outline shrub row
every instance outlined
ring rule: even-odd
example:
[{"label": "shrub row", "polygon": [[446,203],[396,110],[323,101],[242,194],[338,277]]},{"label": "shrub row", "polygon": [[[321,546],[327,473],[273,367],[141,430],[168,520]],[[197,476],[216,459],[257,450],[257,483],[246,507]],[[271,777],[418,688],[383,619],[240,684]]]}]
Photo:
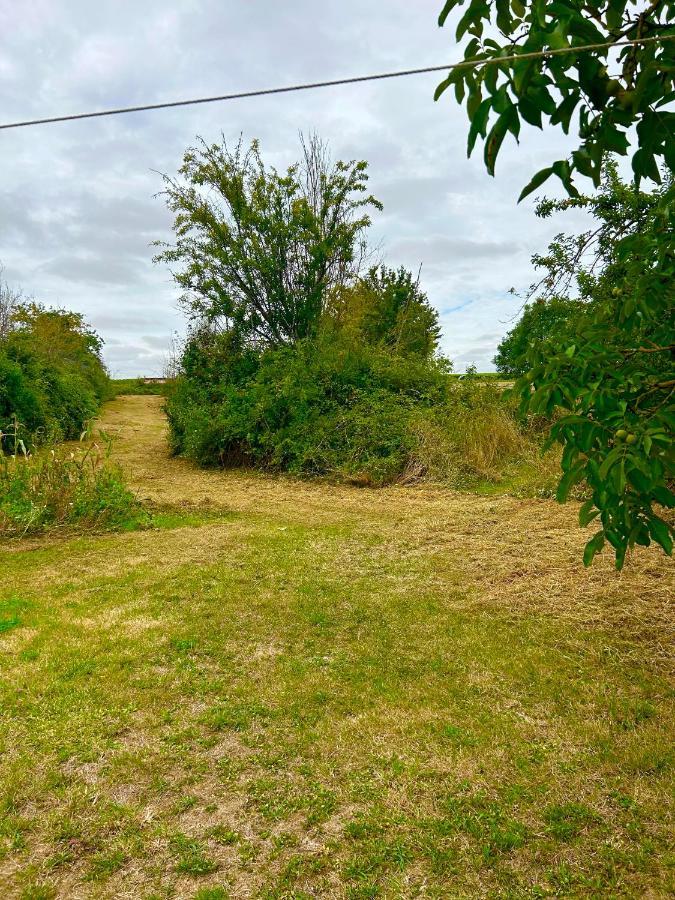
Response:
[{"label": "shrub row", "polygon": [[453,380],[443,359],[393,355],[390,351],[330,335],[330,339],[299,342],[291,347],[264,350],[261,354],[219,354],[218,337],[191,343],[183,357],[183,372],[170,393],[167,404],[173,450],[204,465],[251,466],[269,470],[330,477],[362,484],[379,485],[423,476],[457,482],[468,477],[495,478],[509,461],[535,452],[535,441],[498,386],[475,379]]},{"label": "shrub row", "polygon": [[109,379],[101,357],[102,343],[96,334],[88,328],[79,314],[58,310],[48,310],[34,303],[17,309],[12,319],[11,326],[0,338],[0,429],[5,436],[1,444],[5,451],[12,451],[12,443],[20,435],[24,442],[39,443],[47,441],[78,438],[90,418],[96,415],[101,403],[109,394]]}]

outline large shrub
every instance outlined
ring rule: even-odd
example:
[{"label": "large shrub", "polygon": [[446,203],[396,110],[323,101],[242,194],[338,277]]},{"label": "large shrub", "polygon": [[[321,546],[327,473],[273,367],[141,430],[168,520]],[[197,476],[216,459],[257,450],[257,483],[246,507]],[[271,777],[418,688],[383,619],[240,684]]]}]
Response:
[{"label": "large shrub", "polygon": [[[441,358],[394,355],[385,348],[354,342],[346,335],[334,335],[254,355],[227,355],[228,335],[193,335],[185,350],[186,371],[175,383],[167,403],[173,449],[205,465],[244,466],[345,480],[362,485],[378,485],[425,476],[459,485],[475,479],[499,479],[507,463],[524,456],[535,457],[537,449],[526,424],[497,387],[477,380],[460,382],[449,377],[449,364]],[[218,359],[220,353],[223,358],[220,378],[215,377],[204,361]]]},{"label": "large shrub", "polygon": [[265,468],[323,475],[329,474],[382,482],[392,480],[404,469],[411,446],[409,423],[415,410],[441,402],[448,390],[447,364],[440,360],[431,362],[418,358],[396,357],[384,350],[336,337],[300,342],[293,347],[270,349],[257,356],[246,354],[230,357],[219,378],[209,379],[209,368],[194,373],[195,361],[204,355],[217,357],[229,340],[207,336],[203,341],[196,335],[186,349],[187,373],[178,380],[167,405],[174,449],[206,464],[236,465],[247,464]]},{"label": "large shrub", "polygon": [[366,191],[366,163],[330,163],[325,147],[315,139],[303,147],[302,159],[283,176],[263,165],[256,142],[249,152],[205,145],[187,152],[178,181],[166,179],[168,204],[175,217],[175,242],[158,257],[171,264],[193,327],[178,365],[179,376],[169,392],[167,406],[173,450],[206,465],[242,466],[344,479],[359,484],[381,484],[428,475],[455,480],[460,476],[497,477],[502,463],[523,447],[522,429],[514,410],[505,406],[500,393],[452,381],[449,362],[437,356],[439,317],[410,271],[380,266],[361,271],[365,247],[363,235],[370,221],[363,208],[380,206]]},{"label": "large shrub", "polygon": [[33,303],[16,306],[0,339],[0,430],[6,434],[18,425],[25,441],[71,439],[79,436],[88,420],[95,416],[103,399],[108,396],[109,378],[101,358],[102,342],[96,333],[89,328],[80,314],[59,310],[50,310]]}]

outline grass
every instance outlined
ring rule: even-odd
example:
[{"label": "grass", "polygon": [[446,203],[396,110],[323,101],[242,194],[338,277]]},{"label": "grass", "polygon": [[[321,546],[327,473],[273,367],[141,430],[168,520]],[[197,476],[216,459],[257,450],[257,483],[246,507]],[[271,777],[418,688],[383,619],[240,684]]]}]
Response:
[{"label": "grass", "polygon": [[145,898],[474,897],[666,897],[672,892],[673,695],[669,651],[671,568],[655,551],[641,552],[621,576],[605,560],[586,573],[578,560],[585,535],[574,528],[575,511],[541,500],[461,494],[428,486],[368,491],[239,473],[202,472],[165,453],[158,399],[140,397],[117,400],[106,412],[106,427],[117,434],[116,453],[141,497],[159,506],[153,530],[32,540],[1,547],[0,622],[15,622],[0,635],[0,896]]},{"label": "grass", "polygon": [[110,387],[113,398],[123,395],[134,396],[165,395],[167,388],[167,384],[157,383],[147,383],[141,378],[128,378],[124,379],[110,379]]},{"label": "grass", "polygon": [[0,537],[21,537],[53,528],[74,528],[94,530],[135,527],[143,520],[144,515],[134,497],[127,488],[120,469],[111,463],[104,446],[94,443],[85,446],[74,444],[70,447],[42,448],[31,455],[9,455],[0,453]]}]

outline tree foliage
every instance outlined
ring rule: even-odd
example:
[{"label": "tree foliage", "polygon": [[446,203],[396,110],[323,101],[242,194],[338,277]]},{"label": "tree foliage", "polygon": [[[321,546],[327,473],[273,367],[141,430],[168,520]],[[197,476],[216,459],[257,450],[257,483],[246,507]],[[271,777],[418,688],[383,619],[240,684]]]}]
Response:
[{"label": "tree foliage", "polygon": [[363,234],[370,222],[367,207],[381,208],[377,200],[367,193],[367,163],[331,161],[324,143],[313,137],[302,141],[302,159],[283,174],[264,164],[256,140],[245,150],[241,142],[232,151],[224,143],[208,145],[203,141],[185,153],[179,179],[165,177],[167,204],[175,216],[175,245],[166,247],[156,258],[175,267],[173,276],[185,292],[182,299],[190,317],[234,329],[242,341],[263,346],[289,345],[317,331],[331,289],[350,282],[358,273],[365,250]]},{"label": "tree foliage", "polygon": [[289,346],[271,347],[234,355],[229,332],[215,333],[201,329],[192,333],[185,348],[182,374],[167,401],[173,448],[203,464],[242,465],[300,473],[362,479],[364,484],[383,484],[402,475],[415,437],[410,423],[415,413],[439,403],[449,390],[444,360],[394,354],[387,348],[357,340],[353,332],[331,330]]},{"label": "tree foliage", "polygon": [[358,279],[352,284],[340,287],[334,291],[327,309],[326,324],[352,332],[355,338],[365,341],[371,345],[387,348],[400,355],[415,355],[430,358],[437,349],[440,333],[437,313],[411,272],[402,267],[397,270],[382,266],[371,268],[364,277]]},{"label": "tree foliage", "polygon": [[583,314],[584,306],[579,300],[566,297],[554,296],[549,299],[540,298],[531,303],[526,303],[523,309],[522,315],[516,324],[499,344],[497,353],[493,360],[498,372],[506,377],[518,377],[524,375],[529,368],[527,354],[535,346],[550,342],[557,343],[563,341],[565,333],[574,327],[575,320]]},{"label": "tree foliage", "polygon": [[5,333],[0,338],[0,432],[7,432],[17,420],[26,439],[39,433],[45,437],[74,438],[80,435],[87,420],[95,415],[102,400],[108,395],[109,385],[108,375],[101,357],[102,341],[84,320],[81,314],[65,310],[51,310],[33,302],[13,304]]},{"label": "tree foliage", "polygon": [[204,464],[243,465],[352,479],[364,484],[381,484],[402,476],[416,441],[413,423],[420,412],[438,405],[448,396],[450,363],[435,354],[439,331],[436,313],[409,271],[374,267],[359,279],[331,290],[320,322],[312,335],[288,344],[271,346],[243,340],[238,329],[204,321],[193,327],[185,344],[180,363],[180,377],[169,398],[168,411],[174,449]]},{"label": "tree foliage", "polygon": [[[538,262],[547,269],[545,289],[560,294],[562,285],[576,279],[581,295],[591,306],[562,344],[536,344],[529,352],[530,368],[520,383],[524,411],[552,413],[561,409],[568,414],[556,421],[551,437],[563,443],[563,473],[557,496],[563,502],[574,485],[585,480],[592,495],[581,510],[582,525],[598,517],[601,527],[587,545],[584,559],[587,564],[607,540],[615,549],[617,566],[622,567],[628,548],[653,541],[672,553],[672,527],[658,514],[658,506],[672,507],[673,453],[673,267],[675,224],[672,179],[650,196],[638,189],[642,178],[661,184],[661,164],[670,174],[675,168],[675,114],[668,108],[675,96],[674,0],[491,0],[469,0],[456,28],[459,41],[468,36],[464,57],[487,64],[455,68],[437,89],[436,98],[452,85],[459,103],[465,100],[470,122],[468,149],[470,155],[479,136],[485,141],[484,161],[491,175],[503,141],[509,132],[518,140],[522,121],[542,129],[546,124],[576,133],[580,141],[568,159],[560,159],[534,175],[521,194],[522,199],[556,174],[572,200],[539,208],[545,215],[576,202],[590,209],[599,221],[598,232],[567,240],[562,236]],[[632,149],[633,187],[617,185],[595,198],[580,198],[572,179],[575,174],[590,177],[596,187],[601,183],[603,161],[608,153],[626,155]],[[447,0],[440,15],[441,26],[465,0]],[[595,264],[586,267],[583,256],[595,253]],[[633,127],[637,138],[631,149]]]},{"label": "tree foliage", "polygon": [[527,355],[529,370],[517,384],[526,412],[550,414],[562,411],[551,430],[551,438],[563,444],[562,473],[557,498],[564,502],[575,483],[586,482],[590,495],[580,510],[580,523],[585,526],[597,518],[601,527],[587,543],[584,559],[588,564],[607,541],[614,548],[617,566],[622,567],[627,549],[654,541],[671,554],[673,529],[660,510],[675,505],[672,485],[675,478],[673,443],[675,380],[675,247],[675,190],[671,179],[658,191],[646,194],[622,183],[610,165],[599,195],[540,203],[539,213],[546,216],[574,207],[584,207],[592,214],[597,227],[573,239],[559,235],[547,254],[537,258],[547,271],[540,285],[545,293],[577,289],[587,306],[585,314],[574,319],[563,341],[554,339],[533,344]]},{"label": "tree foliage", "polygon": [[21,292],[11,287],[3,278],[3,267],[0,265],[0,342],[7,337],[13,326],[14,317],[16,310],[22,299]]},{"label": "tree foliage", "polygon": [[[452,85],[459,103],[465,102],[470,121],[468,151],[470,155],[479,136],[485,141],[484,156],[488,171],[494,175],[496,159],[507,133],[518,139],[522,122],[542,129],[545,123],[578,133],[579,143],[569,159],[559,159],[537,173],[523,190],[521,199],[555,174],[571,195],[577,192],[572,180],[575,173],[589,177],[599,185],[603,158],[607,152],[628,154],[631,128],[636,127],[638,142],[631,161],[635,177],[660,181],[659,160],[675,170],[675,114],[668,107],[674,97],[675,56],[675,1],[663,0],[468,0],[455,30],[458,41],[465,39],[464,58],[491,62],[507,56],[516,59],[479,66],[454,69],[437,88],[436,99]],[[464,4],[463,0],[446,0],[438,22],[443,26],[450,15]],[[618,47],[621,41],[649,38],[649,42]],[[607,45],[590,51],[574,51],[578,47],[591,44]],[[542,51],[556,51],[555,55],[529,57]]]}]

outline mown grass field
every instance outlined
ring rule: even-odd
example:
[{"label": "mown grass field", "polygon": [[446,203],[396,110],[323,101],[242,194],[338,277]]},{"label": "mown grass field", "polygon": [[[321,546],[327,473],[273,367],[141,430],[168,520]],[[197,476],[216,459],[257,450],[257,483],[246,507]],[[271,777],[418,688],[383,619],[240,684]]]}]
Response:
[{"label": "mown grass field", "polygon": [[673,797],[672,564],[655,551],[641,552],[619,576],[606,558],[586,572],[579,561],[586,536],[575,525],[576,510],[546,501],[456,493],[428,486],[367,490],[243,474],[201,470],[167,456],[159,396],[120,397],[108,406],[103,421],[141,499],[153,508],[153,528],[113,534],[56,536],[4,543],[0,555],[0,898],[280,898],[667,897],[673,893]]}]

